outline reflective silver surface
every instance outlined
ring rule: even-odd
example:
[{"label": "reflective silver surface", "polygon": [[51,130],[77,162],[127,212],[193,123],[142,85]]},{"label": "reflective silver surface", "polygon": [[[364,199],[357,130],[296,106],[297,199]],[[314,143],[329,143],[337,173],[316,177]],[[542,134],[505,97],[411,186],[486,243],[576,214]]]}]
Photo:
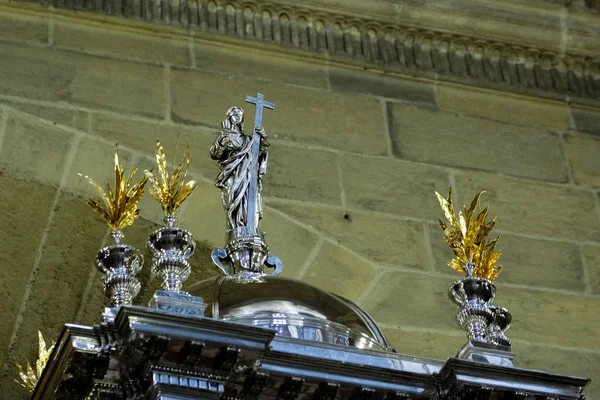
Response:
[{"label": "reflective silver surface", "polygon": [[285,278],[263,275],[252,281],[236,279],[236,276],[224,276],[200,282],[189,288],[190,294],[203,298],[208,305],[205,312],[206,316],[242,324],[275,330],[279,336],[354,347],[363,349],[384,350],[391,350],[383,334],[374,321],[367,313],[346,299],[322,291],[305,283]]},{"label": "reflective silver surface", "polygon": [[221,190],[222,203],[226,214],[227,242],[224,248],[215,249],[212,255],[213,263],[226,274],[234,275],[241,273],[249,277],[253,273],[263,273],[265,266],[273,268],[276,276],[281,270],[281,260],[268,254],[269,249],[259,228],[259,222],[262,217],[262,204],[261,199],[262,179],[267,170],[268,146],[267,135],[262,125],[263,108],[273,109],[274,105],[266,101],[260,92],[256,98],[247,96],[246,101],[256,106],[253,135],[248,135],[243,131],[244,112],[240,107],[234,106],[227,111],[226,118],[221,124],[222,128],[221,132],[210,149],[210,158],[217,160],[221,171],[214,184]]},{"label": "reflective silver surface", "polygon": [[467,336],[469,340],[485,342],[485,338],[488,327],[493,319],[493,313],[490,307],[495,295],[495,285],[490,281],[483,278],[468,277],[454,283],[450,288],[448,293],[450,297],[459,307],[456,317],[456,321],[461,328],[467,331]]},{"label": "reflective silver surface", "polygon": [[[412,399],[417,400],[513,400],[517,399],[540,400],[548,399],[583,400],[582,392],[590,379],[579,378],[521,369],[479,360],[482,348],[470,353],[477,358],[469,360],[451,358],[444,362],[380,351],[376,351],[276,336],[273,331],[209,318],[190,318],[144,307],[126,306],[120,308],[114,321],[90,327],[71,325],[66,326],[32,396],[33,400],[67,399],[72,400],[140,400],[244,399],[249,400],[382,400]],[[483,343],[489,357],[503,356],[491,345]]]},{"label": "reflective silver surface", "polygon": [[[451,286],[448,292],[449,297],[459,306],[456,317],[457,324],[467,332],[468,341],[459,352],[457,357],[464,360],[509,367],[514,365],[514,354],[511,349],[511,342],[505,333],[508,329],[512,318],[507,309],[492,304],[494,300],[496,289],[494,283],[484,278],[476,278],[470,274],[465,278],[456,282]],[[472,272],[472,268],[466,272]]]},{"label": "reflective silver surface", "polygon": [[117,307],[123,305],[131,305],[133,299],[139,292],[141,287],[139,280],[134,276],[141,271],[143,262],[143,257],[138,250],[129,245],[123,244],[116,244],[101,249],[97,255],[96,260],[96,266],[103,274],[102,278],[104,294],[110,299],[112,307]]},{"label": "reflective silver surface", "polygon": [[162,288],[167,291],[173,291],[177,292],[181,291],[182,284],[190,276],[191,268],[187,260],[192,256],[195,250],[196,244],[191,233],[183,229],[174,226],[176,220],[172,217],[167,217],[166,220],[169,226],[160,229],[151,234],[147,241],[147,246],[153,257],[152,268],[152,274],[160,280]]},{"label": "reflective silver surface", "polygon": [[457,358],[482,363],[510,367],[514,367],[514,354],[511,350],[510,347],[486,342],[473,341],[469,340],[458,353]]},{"label": "reflective silver surface", "polygon": [[506,335],[506,331],[509,329],[512,317],[509,311],[505,308],[493,305],[491,307],[493,314],[493,319],[488,328],[487,341],[490,343],[510,347],[511,345],[511,340]]},{"label": "reflective silver surface", "polygon": [[[222,202],[227,215],[227,231],[242,227],[257,229],[262,213],[260,194],[262,186],[261,182],[267,168],[267,148],[269,144],[266,139],[266,134],[259,121],[255,122],[254,136],[248,135],[243,131],[244,113],[242,108],[235,106],[226,111],[226,119],[221,123],[222,128],[221,132],[210,149],[210,157],[218,162],[222,172],[216,178],[215,186],[222,190]],[[257,105],[261,110],[263,105]]]},{"label": "reflective silver surface", "polygon": [[[262,211],[260,193],[262,189],[262,178],[266,172],[269,142],[261,121],[263,108],[274,108],[273,104],[266,101],[260,92],[256,98],[247,96],[246,101],[256,105],[253,137],[243,132],[244,112],[240,107],[233,107],[228,110],[220,133],[210,150],[211,157],[218,161],[221,171],[214,184],[222,191],[222,202],[227,218],[226,246],[212,250],[211,257],[214,263],[226,276],[197,283],[189,289],[190,294],[202,298],[207,305],[206,316],[241,324],[274,330],[278,336],[358,348],[384,351],[391,349],[377,324],[359,307],[349,301],[322,291],[304,283],[276,277],[282,270],[282,262],[276,257],[268,254],[269,249],[259,228]],[[265,273],[265,267],[274,269],[270,275]]]}]

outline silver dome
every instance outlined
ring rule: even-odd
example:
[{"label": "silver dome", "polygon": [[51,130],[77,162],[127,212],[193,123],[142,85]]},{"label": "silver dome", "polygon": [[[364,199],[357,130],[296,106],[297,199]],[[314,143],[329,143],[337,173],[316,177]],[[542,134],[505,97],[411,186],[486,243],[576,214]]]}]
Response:
[{"label": "silver dome", "polygon": [[334,294],[328,293],[302,282],[286,278],[263,275],[258,279],[251,281],[236,279],[236,276],[221,276],[196,283],[188,289],[189,293],[202,298],[207,305],[205,316],[242,324],[275,330],[278,336],[307,340],[374,350],[389,351],[391,348],[380,329],[371,317],[362,309],[350,301]]}]

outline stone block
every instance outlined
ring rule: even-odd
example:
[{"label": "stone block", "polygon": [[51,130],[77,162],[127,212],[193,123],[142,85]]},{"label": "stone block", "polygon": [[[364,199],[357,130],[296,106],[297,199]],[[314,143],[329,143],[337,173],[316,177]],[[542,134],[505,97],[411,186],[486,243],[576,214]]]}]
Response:
[{"label": "stone block", "polygon": [[19,383],[15,382],[15,379],[17,379],[17,374],[13,372],[17,370],[14,367],[13,370],[0,381],[0,397],[13,400],[30,400],[31,394],[28,390],[22,387]]},{"label": "stone block", "polygon": [[[2,299],[0,306],[0,313],[2,320],[0,327],[0,359],[7,360],[9,345],[15,322],[19,313],[24,294],[34,267],[42,236],[46,228],[56,192],[55,188],[35,182],[21,180],[3,171],[0,175],[0,186],[11,190],[0,190],[0,203],[5,211],[0,214],[0,221],[3,227],[0,231],[0,292]],[[37,339],[31,346],[26,348],[28,352],[24,353],[20,351],[22,347],[29,344],[18,342],[15,349],[20,357],[16,359],[21,362],[22,355],[32,358]],[[14,379],[17,375],[12,359],[9,359],[7,374]]]},{"label": "stone block", "polygon": [[185,146],[190,145],[190,170],[199,172],[208,179],[214,179],[219,173],[218,163],[210,158],[209,150],[218,134],[218,130],[199,127],[194,127],[157,121],[142,120],[103,114],[92,114],[92,128],[93,134],[109,141],[125,146],[130,149],[141,152],[150,158],[154,159],[157,139],[161,142],[167,155],[167,161],[171,163],[174,155],[178,156],[176,162],[179,163],[185,151]]},{"label": "stone block", "polygon": [[565,47],[572,53],[585,52],[588,54],[598,54],[600,51],[600,45],[597,40],[598,36],[598,29],[597,22],[594,18],[598,15],[597,11],[600,11],[600,2],[597,0],[585,0],[586,6],[590,8],[595,8],[595,13],[589,9],[579,13],[569,12],[566,18],[565,22],[569,28],[566,37]]},{"label": "stone block", "polygon": [[573,174],[576,183],[585,186],[600,187],[600,138],[581,136],[568,136],[564,137],[566,150]]},{"label": "stone block", "polygon": [[32,284],[29,300],[23,316],[23,321],[18,332],[18,338],[15,348],[15,357],[19,359],[30,356],[32,349],[37,349],[37,331],[41,330],[46,338],[56,339],[65,323],[73,322],[84,299],[86,285],[94,266],[94,259],[101,246],[107,227],[99,221],[95,221],[91,211],[83,199],[71,194],[63,193],[60,197],[53,214],[41,255],[39,269]]},{"label": "stone block", "polygon": [[222,247],[225,245],[226,229],[226,216],[221,201],[220,190],[215,187],[213,183],[204,181],[200,181],[193,193],[192,193],[178,216],[179,220],[178,225],[188,230],[193,234],[197,241],[206,242],[209,246],[216,247]]},{"label": "stone block", "polygon": [[382,265],[426,270],[430,270],[430,262],[426,248],[422,223],[411,221],[405,221],[383,216],[369,214],[356,211],[346,212],[342,210],[273,203],[272,207],[309,226],[373,262]]},{"label": "stone block", "polygon": [[[315,246],[318,238],[306,229],[288,220],[266,207],[263,213],[264,217],[260,224],[261,230],[265,232],[265,239],[270,249],[270,254],[277,256],[282,260],[284,268],[281,276],[296,277]],[[203,182],[199,183],[195,191],[191,196],[185,208],[181,213],[179,225],[190,231],[199,243],[203,243],[211,252],[214,247],[224,247],[226,231],[225,224],[225,212],[221,204],[220,192],[212,183]],[[219,274],[217,267],[213,266],[209,256],[200,267],[206,271],[203,276],[214,276]]]},{"label": "stone block", "polygon": [[574,128],[581,132],[584,132],[596,135],[600,135],[600,110],[597,108],[589,108],[583,107],[571,106],[570,110],[571,112],[572,119],[574,123]]},{"label": "stone block", "polygon": [[85,299],[82,303],[79,318],[77,318],[72,322],[75,323],[89,326],[102,322],[102,314],[105,307],[109,306],[109,302],[102,292],[101,273],[94,269],[91,273],[90,280],[91,278],[91,284],[89,290]]},{"label": "stone block", "polygon": [[191,66],[191,61],[188,40],[179,40],[172,37],[146,32],[138,33],[119,29],[115,27],[108,29],[100,24],[89,21],[83,22],[72,22],[56,20],[54,24],[54,34],[53,45],[88,53],[92,52],[113,57],[139,60],[144,63],[169,63],[177,65]]},{"label": "stone block", "polygon": [[499,284],[495,303],[507,308],[513,314],[513,322],[508,334],[511,338],[524,340],[530,343],[555,345],[569,347],[583,347],[597,352],[600,347],[600,337],[596,334],[600,321],[600,315],[597,311],[600,304],[600,299],[585,295],[565,294],[552,291],[543,291],[530,288],[501,287]]},{"label": "stone block", "polygon": [[2,106],[4,104],[0,103],[0,137],[2,137],[3,138],[7,125],[9,114],[9,110],[5,110]]},{"label": "stone block", "polygon": [[0,99],[0,104],[3,104],[11,108],[42,118],[55,125],[63,125],[83,131],[88,131],[88,113],[77,109],[62,108],[45,105],[19,102]]},{"label": "stone block", "polygon": [[[437,85],[439,106],[444,110],[459,112],[502,122],[520,125],[547,128],[551,130],[565,130],[569,128],[569,110],[567,104],[563,102],[545,100],[472,87],[446,84]],[[491,127],[488,132],[494,132],[495,128]]]},{"label": "stone block", "polygon": [[[317,244],[318,238],[316,234],[284,217],[277,213],[270,207],[266,207],[261,225],[261,229],[265,234],[265,239],[270,248],[269,253],[278,257],[282,260],[283,266],[283,271],[280,276],[293,278],[297,279],[303,266]],[[215,234],[222,233],[217,230]]]},{"label": "stone block", "polygon": [[44,16],[44,17],[25,15],[24,13],[18,13],[2,10],[0,13],[0,25],[2,28],[0,31],[0,40],[9,40],[20,41],[24,40],[48,44],[48,18]]},{"label": "stone block", "polygon": [[317,256],[302,278],[302,280],[325,291],[337,294],[352,301],[356,302],[375,275],[375,272],[372,266],[364,261],[357,258],[351,253],[341,248],[330,243],[325,243],[317,255]]},{"label": "stone block", "polygon": [[271,139],[282,139],[356,152],[372,154],[386,154],[385,128],[380,104],[378,100],[358,95],[342,94],[260,81],[225,77],[221,75],[209,74],[198,71],[187,71],[174,68],[171,73],[172,118],[177,121],[185,121],[193,123],[202,123],[217,127],[225,117],[226,110],[235,104],[246,109],[246,130],[251,130],[253,123],[254,105],[245,104],[246,95],[255,96],[257,92],[263,93],[266,100],[275,103],[275,111],[266,110],[263,117],[263,124]]},{"label": "stone block", "polygon": [[250,52],[246,46],[238,46],[221,43],[218,47],[211,42],[196,40],[194,46],[196,66],[199,70],[208,71],[235,76],[265,80],[308,87],[327,88],[327,67],[321,64],[299,59],[295,57],[288,57],[282,53],[274,53],[252,48]]},{"label": "stone block", "polygon": [[263,195],[281,198],[331,204],[341,204],[337,162],[337,154],[331,152],[290,146],[286,146],[279,142],[274,142],[269,149],[269,155],[267,172],[263,179]]},{"label": "stone block", "polygon": [[[149,221],[143,218],[139,218],[132,226],[124,229],[125,238],[123,242],[131,245],[138,249],[142,254],[144,258],[144,267],[138,275],[141,285],[141,289],[139,294],[133,301],[133,305],[138,305],[147,306],[155,291],[160,289],[160,283],[156,278],[152,276],[151,269],[152,257],[146,246],[148,236],[153,232],[165,225],[155,223],[154,221]],[[108,244],[112,244],[109,239]],[[102,275],[98,273],[98,278]],[[97,283],[100,283],[99,278]]]},{"label": "stone block", "polygon": [[584,347],[577,350],[568,350],[554,347],[533,344],[527,345],[520,342],[513,345],[516,354],[515,360],[517,368],[522,368],[548,372],[570,376],[575,376],[591,378],[594,380],[584,390],[585,397],[589,399],[596,399],[600,394],[600,383],[596,381],[600,373],[600,356],[597,352],[587,351]]},{"label": "stone block", "polygon": [[[511,234],[502,234],[496,248],[503,252],[499,262],[503,269],[498,278],[499,285],[505,282],[515,284],[581,291],[585,288],[581,258],[577,246],[571,243],[534,239]],[[451,250],[445,243],[442,230],[437,226],[430,226],[430,235],[435,268],[439,271],[445,273],[453,273],[453,270],[446,265],[454,256]],[[492,231],[491,238],[501,233]]]},{"label": "stone block", "polygon": [[361,304],[370,315],[379,323],[385,326],[398,326],[424,328],[436,330],[460,330],[455,321],[456,307],[448,298],[447,291],[453,282],[452,278],[422,274],[423,273],[394,272],[390,271],[384,274],[375,284],[375,288]]},{"label": "stone block", "polygon": [[[85,179],[78,174],[80,173],[91,178],[103,187],[107,182],[113,188],[115,183],[114,162],[114,155],[115,147],[103,142],[85,137],[80,140],[72,165],[66,178],[65,189],[70,192],[78,194],[86,198],[92,197],[99,200],[99,195],[92,185]],[[130,152],[123,149],[118,149],[119,161],[124,168],[127,178],[135,166],[131,163],[133,156]],[[135,177],[138,180],[142,178],[143,171],[138,171]]]},{"label": "stone block", "polygon": [[66,159],[66,155],[70,151],[74,135],[50,124],[44,123],[28,118],[26,114],[16,113],[10,113],[7,124],[2,149],[0,165],[9,174],[51,185],[58,185],[63,177]]},{"label": "stone block", "polygon": [[342,159],[342,183],[346,194],[347,206],[361,209],[388,213],[417,218],[434,219],[439,213],[439,205],[435,196],[435,191],[444,193],[449,185],[449,173],[442,168],[398,160],[379,158],[364,157],[351,155],[344,155]]},{"label": "stone block", "polygon": [[563,182],[567,180],[559,136],[543,130],[499,123],[474,117],[400,104],[391,104],[390,108],[392,117],[390,123],[394,153],[397,157],[409,160],[472,169],[477,169],[536,179]]},{"label": "stone block", "polygon": [[435,91],[432,83],[405,79],[395,76],[391,76],[384,73],[378,73],[370,71],[362,71],[346,68],[331,67],[328,74],[332,90],[343,92],[352,92],[393,99],[418,103],[436,104]]},{"label": "stone block", "polygon": [[[477,192],[485,190],[486,192],[481,201],[481,205],[490,205],[490,216],[498,216],[497,227],[499,231],[543,236],[560,239],[573,240],[600,241],[600,221],[596,213],[595,200],[593,194],[587,191],[536,182],[519,180],[490,174],[471,172],[462,172],[456,175],[456,191],[460,196],[456,197],[456,204],[462,204],[470,201]],[[441,216],[441,210],[436,214]]]},{"label": "stone block", "polygon": [[0,90],[3,94],[53,102],[66,102],[88,107],[114,110],[154,117],[163,118],[165,113],[164,88],[163,80],[164,69],[159,67],[84,55],[44,48],[6,44],[0,47],[0,57],[3,61],[0,65]]},{"label": "stone block", "polygon": [[387,339],[398,353],[423,358],[429,358],[444,361],[449,358],[456,356],[458,352],[466,342],[466,337],[459,331],[443,333],[438,333],[408,330],[389,328],[382,329]]},{"label": "stone block", "polygon": [[220,274],[219,270],[213,265],[211,258],[211,253],[214,248],[204,241],[197,242],[197,244],[194,255],[190,258],[189,262],[192,268],[192,271],[189,277],[184,284],[184,290],[197,282],[216,276]]},{"label": "stone block", "polygon": [[585,263],[587,270],[589,280],[589,284],[593,293],[600,294],[600,245],[598,246],[587,246],[583,247],[583,251]]}]

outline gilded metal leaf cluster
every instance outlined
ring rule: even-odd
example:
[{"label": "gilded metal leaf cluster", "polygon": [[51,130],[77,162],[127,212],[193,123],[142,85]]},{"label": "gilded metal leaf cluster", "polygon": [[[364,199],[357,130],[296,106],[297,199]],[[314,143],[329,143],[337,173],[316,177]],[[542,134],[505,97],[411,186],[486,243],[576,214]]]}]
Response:
[{"label": "gilded metal leaf cluster", "polygon": [[190,162],[189,157],[189,146],[187,147],[181,164],[178,165],[170,175],[167,169],[167,165],[165,153],[163,148],[158,140],[155,153],[158,170],[158,176],[156,176],[150,171],[145,171],[146,176],[151,185],[149,192],[161,205],[166,215],[171,216],[175,213],[192,192],[196,186],[197,182],[193,180],[185,182],[189,167]]},{"label": "gilded metal leaf cluster", "polygon": [[448,222],[439,221],[444,233],[445,240],[455,254],[455,258],[449,262],[449,266],[461,273],[467,274],[466,266],[469,262],[474,264],[473,276],[493,280],[497,277],[501,269],[497,264],[502,251],[495,251],[495,246],[499,237],[490,241],[487,236],[495,225],[496,217],[491,221],[487,222],[488,212],[488,206],[474,218],[475,210],[478,206],[480,197],[484,192],[478,193],[473,200],[468,209],[464,205],[457,218],[452,202],[452,192],[450,187],[447,199],[435,192]]},{"label": "gilded metal leaf cluster", "polygon": [[38,358],[35,364],[35,369],[31,366],[30,362],[26,359],[26,366],[24,367],[18,363],[16,364],[21,381],[15,380],[31,392],[33,392],[46,365],[55,346],[53,341],[49,347],[46,347],[46,343],[40,331],[38,331]]},{"label": "gilded metal leaf cluster", "polygon": [[115,182],[114,190],[107,182],[105,190],[98,184],[88,176],[81,175],[97,190],[103,201],[103,205],[92,199],[87,200],[87,204],[95,211],[97,212],[113,231],[119,231],[124,228],[133,224],[135,220],[139,215],[138,204],[144,194],[144,187],[147,181],[145,176],[139,181],[132,185],[133,177],[137,171],[135,167],[129,176],[126,180],[123,167],[119,163],[118,154],[115,149],[114,160]]}]

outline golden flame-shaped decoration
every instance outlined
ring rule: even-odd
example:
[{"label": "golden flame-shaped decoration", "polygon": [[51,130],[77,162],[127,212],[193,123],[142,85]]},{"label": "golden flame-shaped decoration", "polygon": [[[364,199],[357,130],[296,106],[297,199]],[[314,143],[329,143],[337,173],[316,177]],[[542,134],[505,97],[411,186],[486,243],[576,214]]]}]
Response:
[{"label": "golden flame-shaped decoration", "polygon": [[22,386],[31,392],[33,392],[56,344],[53,341],[49,347],[46,347],[46,343],[41,332],[38,330],[38,358],[35,364],[35,371],[28,360],[26,360],[26,366],[24,367],[18,363],[16,364],[21,380],[14,380]]},{"label": "golden flame-shaped decoration", "polygon": [[472,274],[475,277],[494,280],[502,270],[497,264],[502,251],[495,251],[495,246],[499,237],[493,240],[488,240],[487,236],[495,225],[496,218],[489,222],[486,221],[488,214],[488,206],[474,218],[473,217],[481,196],[484,192],[477,193],[468,210],[465,205],[456,217],[452,201],[452,191],[450,187],[447,199],[435,192],[448,223],[438,220],[444,232],[445,240],[454,253],[456,257],[449,262],[449,266],[459,272],[467,274],[467,264],[472,263],[474,267]]},{"label": "golden flame-shaped decoration", "polygon": [[115,182],[114,190],[106,183],[106,191],[90,177],[78,174],[83,177],[97,190],[103,201],[104,207],[96,200],[90,199],[86,201],[91,208],[98,213],[113,231],[119,231],[124,228],[133,224],[135,220],[139,215],[138,204],[144,194],[144,187],[147,181],[145,176],[139,181],[131,185],[133,177],[137,171],[135,167],[126,181],[123,167],[119,163],[118,154],[115,148],[114,158]]},{"label": "golden flame-shaped decoration", "polygon": [[192,192],[196,186],[197,182],[193,180],[185,182],[189,167],[190,162],[189,157],[189,146],[187,146],[181,164],[178,165],[170,175],[167,169],[167,165],[165,153],[163,148],[158,140],[155,153],[158,170],[158,176],[156,176],[150,171],[145,171],[145,174],[151,185],[149,192],[161,205],[164,211],[167,216],[173,216],[179,208]]}]

